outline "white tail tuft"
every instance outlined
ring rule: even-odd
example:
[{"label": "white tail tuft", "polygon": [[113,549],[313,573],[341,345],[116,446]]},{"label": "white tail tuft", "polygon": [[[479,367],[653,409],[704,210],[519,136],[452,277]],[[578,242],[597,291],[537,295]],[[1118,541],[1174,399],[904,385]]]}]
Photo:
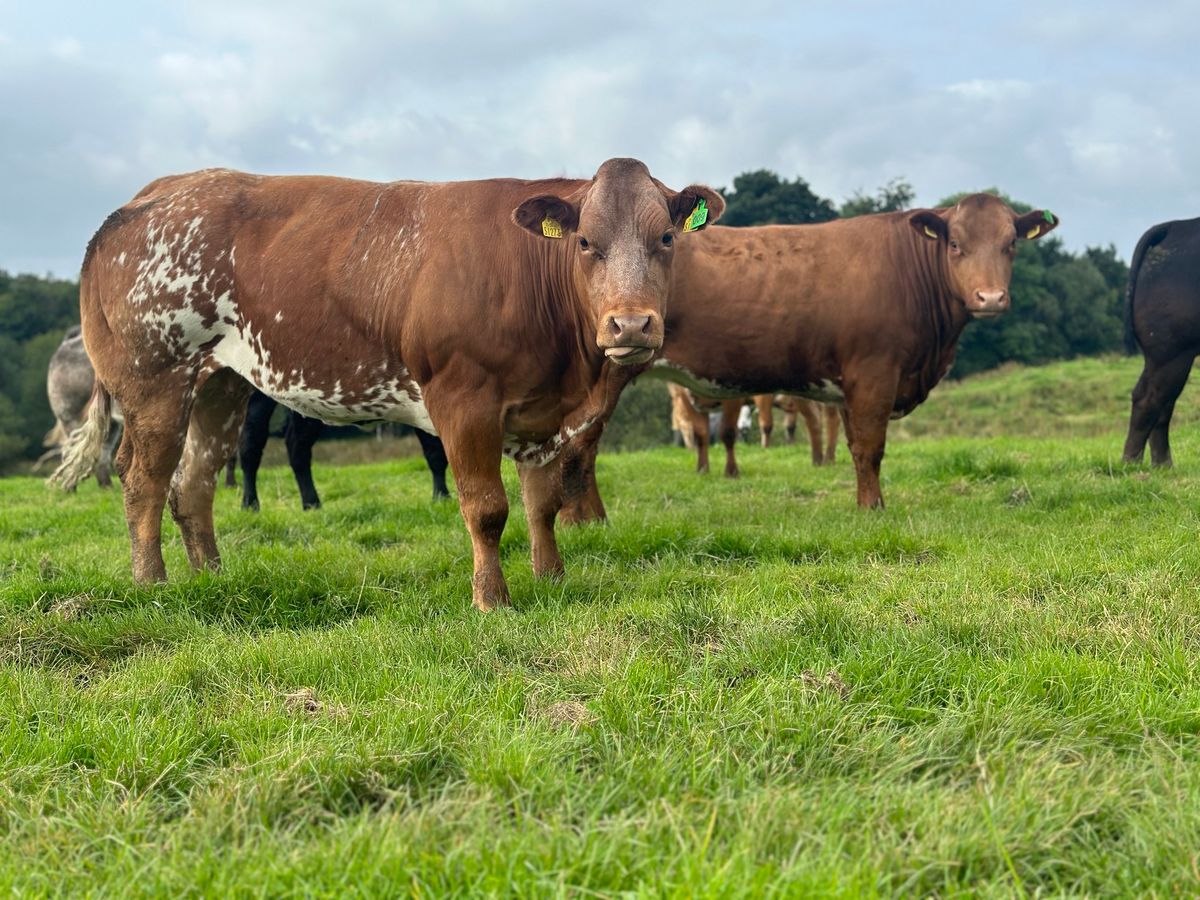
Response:
[{"label": "white tail tuft", "polygon": [[90,475],[100,460],[110,426],[112,400],[98,378],[95,383],[87,417],[83,425],[69,436],[63,448],[63,461],[48,480],[48,484],[59,487],[66,492],[74,489],[78,483]]}]

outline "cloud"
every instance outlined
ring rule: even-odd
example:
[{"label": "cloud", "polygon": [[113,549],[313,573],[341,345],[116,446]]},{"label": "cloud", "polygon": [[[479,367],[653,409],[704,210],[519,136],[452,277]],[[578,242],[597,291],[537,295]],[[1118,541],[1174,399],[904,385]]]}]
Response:
[{"label": "cloud", "polygon": [[[502,6],[480,2],[378,5],[354,0],[334,7],[214,0],[169,11],[159,6],[82,13],[73,28],[87,43],[63,37],[52,20],[40,23],[41,38],[13,40],[0,57],[0,102],[8,125],[0,154],[0,267],[74,274],[86,239],[108,212],[157,175],[219,164],[265,172],[319,172],[383,180],[590,174],[607,156],[636,155],[671,186],[699,180],[725,186],[742,170],[764,167],[807,179],[819,193],[837,200],[904,175],[926,205],[956,191],[992,186],[1060,213],[1068,246],[1114,242],[1126,253],[1147,225],[1200,208],[1200,125],[1193,112],[1198,80],[1184,37],[1196,34],[1195,23],[1147,13],[1133,26],[1117,4],[1061,4],[1027,13],[965,9],[954,27],[938,12],[871,2],[848,9],[828,0],[799,5],[747,0],[734,15],[717,3],[607,4],[602,10],[544,2]],[[986,32],[993,44],[980,53],[977,37]]]}]

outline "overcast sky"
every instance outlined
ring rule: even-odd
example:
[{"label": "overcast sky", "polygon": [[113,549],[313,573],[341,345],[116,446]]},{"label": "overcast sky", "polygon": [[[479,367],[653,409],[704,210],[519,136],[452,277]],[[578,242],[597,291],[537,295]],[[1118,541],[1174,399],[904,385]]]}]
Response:
[{"label": "overcast sky", "polygon": [[697,180],[724,187],[740,171],[763,167],[808,180],[816,192],[839,202],[858,188],[870,192],[897,175],[910,180],[922,205],[954,192],[992,186],[1061,215],[1060,235],[1070,249],[1113,242],[1126,259],[1144,228],[1165,219],[1200,216],[1200,1],[988,3],[898,2],[545,2],[264,2],[213,0],[192,4],[153,2],[58,3],[0,0],[0,268],[75,277],[87,239],[105,216],[155,176],[217,165],[268,173],[324,173],[380,180],[589,175],[609,156],[637,156],[673,188]]}]

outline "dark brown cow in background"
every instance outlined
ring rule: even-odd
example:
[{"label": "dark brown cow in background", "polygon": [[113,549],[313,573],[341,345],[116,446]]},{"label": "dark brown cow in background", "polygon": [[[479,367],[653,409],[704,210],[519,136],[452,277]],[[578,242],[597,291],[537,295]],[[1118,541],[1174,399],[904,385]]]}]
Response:
[{"label": "dark brown cow in background", "polygon": [[725,205],[717,193],[697,185],[676,193],[655,180],[639,160],[608,160],[590,180],[375,183],[324,177],[268,177],[215,169],[155,181],[107,219],[89,244],[80,279],[83,335],[99,379],[87,423],[77,434],[56,477],[70,486],[92,468],[105,433],[112,397],[126,409],[126,433],[118,454],[136,581],[162,581],[161,516],[167,500],[194,568],[220,566],[211,517],[217,473],[233,451],[252,386],[305,415],[331,422],[401,421],[439,434],[444,442],[474,550],[473,603],[482,610],[510,602],[497,551],[509,509],[499,466],[504,453],[519,463],[535,574],[558,575],[563,567],[552,529],[561,501],[559,450],[614,403],[630,372],[660,349],[678,236],[718,218]]},{"label": "dark brown cow in background", "polygon": [[[676,265],[675,302],[668,307],[666,343],[653,371],[711,398],[734,398],[763,393],[793,393],[845,408],[844,425],[856,471],[859,506],[883,507],[879,476],[889,419],[905,415],[919,405],[950,368],[961,331],[972,319],[997,317],[1009,310],[1009,284],[1018,242],[1042,237],[1059,224],[1052,214],[1039,210],[1019,215],[993,194],[974,194],[949,208],[878,214],[811,225],[713,228],[681,249]],[[564,463],[568,500],[563,521],[583,521],[603,514],[594,481],[595,428]]]}]

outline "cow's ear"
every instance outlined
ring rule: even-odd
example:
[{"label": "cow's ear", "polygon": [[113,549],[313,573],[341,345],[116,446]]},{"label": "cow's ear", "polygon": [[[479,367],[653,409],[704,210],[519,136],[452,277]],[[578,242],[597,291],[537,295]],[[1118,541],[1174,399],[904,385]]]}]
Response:
[{"label": "cow's ear", "polygon": [[1060,220],[1052,213],[1047,210],[1035,210],[1015,218],[1014,223],[1018,238],[1032,240],[1042,237],[1058,226]]},{"label": "cow's ear", "polygon": [[913,213],[908,220],[912,227],[925,238],[933,240],[947,240],[949,233],[946,221],[933,210],[921,210]]},{"label": "cow's ear", "polygon": [[687,232],[696,231],[706,227],[718,220],[725,210],[725,201],[717,191],[702,185],[692,185],[668,197],[668,209],[673,225],[680,230]]},{"label": "cow's ear", "polygon": [[512,212],[512,222],[540,237],[557,239],[563,237],[565,233],[576,230],[579,220],[578,207],[570,201],[554,195],[542,195],[527,199]]}]

